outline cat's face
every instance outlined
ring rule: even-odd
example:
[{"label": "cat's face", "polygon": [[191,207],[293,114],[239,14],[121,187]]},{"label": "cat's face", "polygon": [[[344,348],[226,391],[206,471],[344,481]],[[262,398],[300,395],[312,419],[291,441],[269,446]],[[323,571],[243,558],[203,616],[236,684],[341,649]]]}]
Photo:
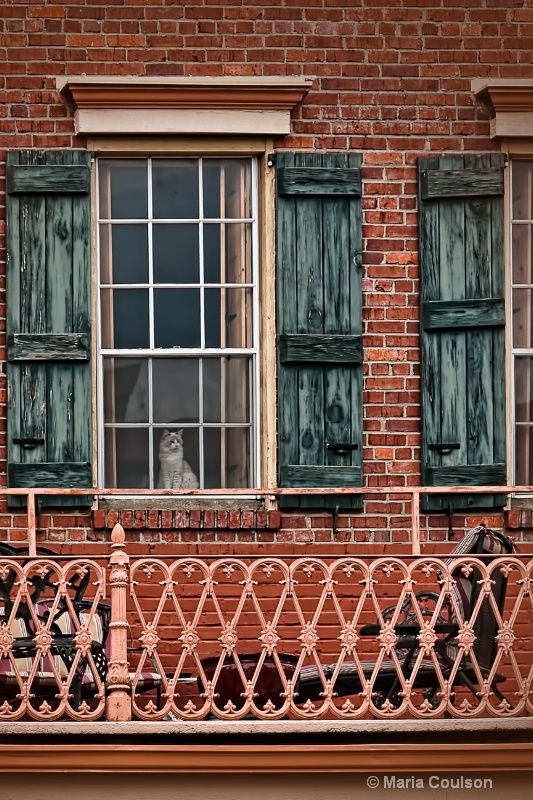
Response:
[{"label": "cat's face", "polygon": [[169,432],[167,429],[163,433],[160,443],[160,452],[178,454],[183,453],[183,445],[182,430]]}]

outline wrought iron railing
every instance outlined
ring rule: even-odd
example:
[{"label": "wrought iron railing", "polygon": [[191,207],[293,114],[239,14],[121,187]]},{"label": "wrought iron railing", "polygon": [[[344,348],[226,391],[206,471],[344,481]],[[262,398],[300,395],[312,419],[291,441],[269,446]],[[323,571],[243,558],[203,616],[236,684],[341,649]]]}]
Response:
[{"label": "wrought iron railing", "polygon": [[533,557],[524,554],[383,556],[348,555],[338,558],[323,556],[129,557],[120,524],[112,533],[111,555],[91,559],[38,552],[33,556],[0,556],[0,719],[158,720],[163,719],[321,719],[518,717],[532,715],[533,649]]}]

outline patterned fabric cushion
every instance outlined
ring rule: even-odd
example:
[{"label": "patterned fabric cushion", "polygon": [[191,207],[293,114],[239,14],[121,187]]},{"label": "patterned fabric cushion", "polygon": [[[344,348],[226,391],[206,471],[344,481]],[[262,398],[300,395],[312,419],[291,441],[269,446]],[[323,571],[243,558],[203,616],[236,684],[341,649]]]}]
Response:
[{"label": "patterned fabric cushion", "polygon": [[[496,556],[515,551],[516,549],[513,543],[505,537],[501,538],[483,525],[479,525],[468,532],[457,545],[446,560],[447,566],[452,566],[455,560],[454,556],[471,554],[475,557],[479,538],[483,536],[481,554]],[[460,625],[471,617],[471,600],[474,587],[473,575],[466,576],[462,574],[461,569],[459,568],[452,572],[454,582],[453,591],[460,615],[459,620],[454,609],[451,614],[451,620]],[[446,645],[446,654],[451,661],[455,661],[459,652],[458,645],[452,641]]]}]

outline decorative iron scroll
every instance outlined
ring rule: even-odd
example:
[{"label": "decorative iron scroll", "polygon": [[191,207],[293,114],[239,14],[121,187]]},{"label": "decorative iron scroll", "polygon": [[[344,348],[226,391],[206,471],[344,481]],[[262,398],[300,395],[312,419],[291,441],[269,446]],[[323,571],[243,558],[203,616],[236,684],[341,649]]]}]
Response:
[{"label": "decorative iron scroll", "polygon": [[[330,561],[311,557],[286,560],[279,558],[242,559],[229,557],[213,561],[184,557],[172,562],[154,557],[132,560],[129,587],[138,625],[133,630],[138,656],[132,681],[133,716],[142,719],[239,719],[250,716],[260,719],[366,718],[513,717],[532,714],[532,643],[526,626],[533,607],[532,582],[533,562],[505,555],[488,561],[470,556],[457,557],[449,567],[444,560],[430,556],[368,560],[346,557]],[[159,685],[159,700],[140,693],[148,671]]]},{"label": "decorative iron scroll", "polygon": [[67,717],[77,720],[95,720],[103,715],[107,664],[105,647],[111,608],[102,602],[105,595],[105,568],[95,561],[81,558],[62,563],[59,555],[56,561],[54,557],[27,559],[23,564],[20,559],[0,557],[0,720],[15,720],[26,718],[49,721]]}]

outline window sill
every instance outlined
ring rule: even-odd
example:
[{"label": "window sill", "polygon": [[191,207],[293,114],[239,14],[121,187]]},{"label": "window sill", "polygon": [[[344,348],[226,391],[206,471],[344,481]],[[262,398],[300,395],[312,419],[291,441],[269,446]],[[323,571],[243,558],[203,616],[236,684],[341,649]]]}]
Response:
[{"label": "window sill", "polygon": [[125,530],[169,530],[200,529],[207,530],[266,529],[271,530],[280,528],[280,511],[266,511],[259,501],[249,500],[183,500],[175,498],[161,499],[139,499],[133,500],[114,500],[100,501],[99,508],[94,510],[92,522],[95,529],[111,529],[119,522]]}]

